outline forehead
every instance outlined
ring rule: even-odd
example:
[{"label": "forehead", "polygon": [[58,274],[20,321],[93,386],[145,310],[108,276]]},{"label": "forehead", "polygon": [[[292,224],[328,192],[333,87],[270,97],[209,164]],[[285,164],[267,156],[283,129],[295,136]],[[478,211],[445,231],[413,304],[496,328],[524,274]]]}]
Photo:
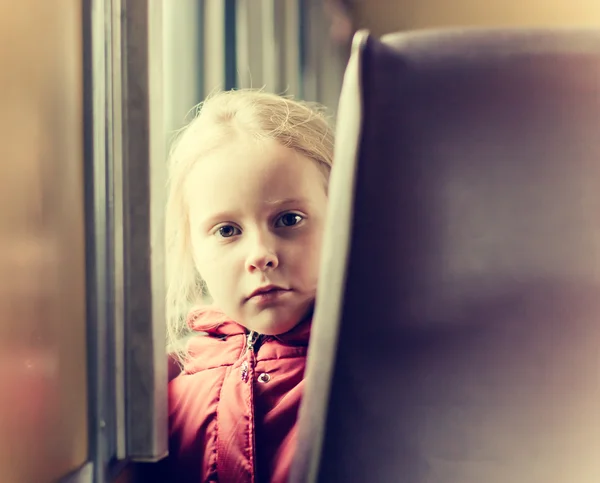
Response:
[{"label": "forehead", "polygon": [[272,140],[256,141],[252,139],[238,138],[233,142],[219,148],[197,162],[186,181],[187,197],[194,210],[234,210],[240,207],[272,203],[288,198],[300,198],[309,199],[321,196],[325,191],[325,178],[315,161]]}]

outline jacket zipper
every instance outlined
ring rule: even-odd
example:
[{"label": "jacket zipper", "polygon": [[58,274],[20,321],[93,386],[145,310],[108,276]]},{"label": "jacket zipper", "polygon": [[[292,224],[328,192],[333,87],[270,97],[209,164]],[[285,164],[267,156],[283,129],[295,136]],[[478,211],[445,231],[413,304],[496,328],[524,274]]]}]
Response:
[{"label": "jacket zipper", "polygon": [[241,378],[244,384],[250,382],[249,386],[245,386],[249,391],[249,427],[251,442],[250,462],[252,469],[250,482],[253,483],[256,481],[256,466],[255,458],[256,450],[255,445],[254,416],[254,386],[253,381],[254,367],[256,362],[255,346],[262,335],[252,330],[246,337],[246,344],[242,356],[244,359],[241,366]]},{"label": "jacket zipper", "polygon": [[[254,353],[254,348],[256,343],[260,337],[260,334],[252,330],[246,337],[246,346],[242,355],[244,356],[249,352],[252,360],[253,359]],[[248,360],[244,360],[241,366],[241,377],[244,383],[248,381],[249,371],[249,364]]]}]

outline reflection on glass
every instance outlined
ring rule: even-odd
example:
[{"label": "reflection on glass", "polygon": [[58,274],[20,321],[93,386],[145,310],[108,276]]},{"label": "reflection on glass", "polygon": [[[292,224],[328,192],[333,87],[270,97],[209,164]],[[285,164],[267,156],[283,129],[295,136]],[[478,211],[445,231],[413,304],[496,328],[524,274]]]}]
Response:
[{"label": "reflection on glass", "polygon": [[2,101],[0,112],[0,202],[2,213],[0,220],[0,481],[14,483],[40,483],[53,481],[84,463],[87,457],[87,407],[85,329],[85,281],[83,203],[81,22],[80,1],[66,0],[58,9],[54,2],[23,0],[19,2],[3,2],[0,7],[0,43],[8,48],[0,49],[0,94]]}]

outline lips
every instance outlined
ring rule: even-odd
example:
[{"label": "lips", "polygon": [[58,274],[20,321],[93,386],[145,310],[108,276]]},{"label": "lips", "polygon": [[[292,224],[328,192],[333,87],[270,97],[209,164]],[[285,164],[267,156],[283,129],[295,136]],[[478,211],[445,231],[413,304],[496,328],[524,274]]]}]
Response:
[{"label": "lips", "polygon": [[248,297],[248,300],[258,296],[277,293],[278,292],[286,292],[290,290],[279,286],[273,285],[268,285],[259,288],[252,292]]}]

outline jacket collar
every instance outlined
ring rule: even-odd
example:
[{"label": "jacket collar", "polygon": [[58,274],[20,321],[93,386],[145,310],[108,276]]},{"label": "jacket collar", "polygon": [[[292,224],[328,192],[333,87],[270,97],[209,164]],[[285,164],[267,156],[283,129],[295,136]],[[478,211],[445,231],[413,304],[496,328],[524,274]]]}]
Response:
[{"label": "jacket collar", "polygon": [[[194,331],[215,337],[245,334],[249,332],[246,328],[232,320],[221,310],[213,306],[201,306],[192,312],[188,318],[187,322],[190,328]],[[269,337],[277,340],[283,343],[292,345],[308,343],[310,332],[313,312],[311,311],[302,321],[291,330],[286,333],[280,335]]]}]

